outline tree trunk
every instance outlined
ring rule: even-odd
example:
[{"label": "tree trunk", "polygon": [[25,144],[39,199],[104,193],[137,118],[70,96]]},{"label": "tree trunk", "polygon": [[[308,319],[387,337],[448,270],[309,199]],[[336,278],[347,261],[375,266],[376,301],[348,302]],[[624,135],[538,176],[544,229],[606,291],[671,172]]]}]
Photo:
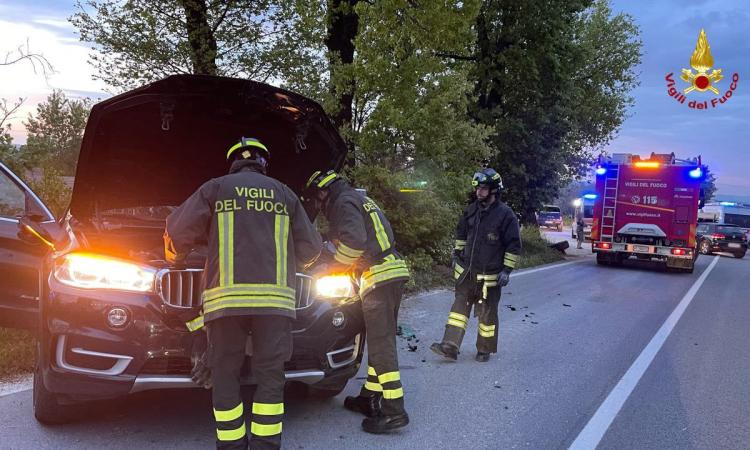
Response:
[{"label": "tree trunk", "polygon": [[193,67],[193,74],[212,75],[218,75],[216,62],[217,52],[217,43],[212,29],[208,20],[208,8],[205,0],[179,0],[179,2],[185,10],[188,39],[191,48],[191,52],[190,56]]},{"label": "tree trunk", "polygon": [[[358,32],[359,18],[355,10],[358,0],[328,0],[328,12],[326,46],[329,52],[329,63],[331,70],[331,92],[338,101],[337,109],[332,115],[333,120],[338,129],[342,130],[349,150],[346,164],[350,166],[354,165],[354,145],[351,137],[353,117],[354,80],[348,70],[341,70],[346,66],[350,66],[354,60],[355,45],[354,41]],[[348,77],[346,80],[341,77]]]}]

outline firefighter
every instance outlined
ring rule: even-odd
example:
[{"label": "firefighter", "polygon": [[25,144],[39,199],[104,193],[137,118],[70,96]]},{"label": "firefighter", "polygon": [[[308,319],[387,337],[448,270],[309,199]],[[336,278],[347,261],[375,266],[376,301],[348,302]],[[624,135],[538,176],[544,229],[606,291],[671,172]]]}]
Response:
[{"label": "firefighter", "polygon": [[[284,364],[291,356],[291,323],[295,316],[295,288],[296,266],[309,264],[320,255],[322,243],[296,195],[286,185],[266,175],[270,157],[269,150],[259,140],[243,137],[227,151],[226,157],[231,163],[229,174],[206,182],[168,217],[165,238],[167,260],[179,265],[197,243],[208,240],[208,252],[204,274],[205,290],[202,295],[202,315],[187,324],[193,332],[205,326],[208,342],[207,362],[213,387],[212,398],[217,434],[216,448],[226,449],[258,449],[280,448],[284,408],[283,395],[285,381]],[[250,438],[247,437],[244,408],[240,390],[240,373],[244,361],[248,334],[252,335],[252,371],[257,381],[251,412]],[[205,378],[205,367],[197,367],[193,373],[195,379]]]},{"label": "firefighter", "polygon": [[475,199],[465,210],[457,226],[454,256],[455,300],[449,314],[442,341],[431,345],[431,351],[449,359],[456,360],[466,329],[472,307],[479,321],[476,345],[477,351],[475,359],[480,362],[488,361],[491,353],[497,353],[498,309],[502,287],[508,284],[511,271],[517,266],[521,249],[521,243],[517,218],[513,211],[499,199],[502,182],[500,175],[492,168],[486,168],[474,174],[472,183],[475,188]]},{"label": "firefighter", "polygon": [[575,218],[576,220],[576,227],[577,249],[582,249],[582,244],[584,241],[584,235],[585,225],[582,210],[576,210]]},{"label": "firefighter", "polygon": [[343,271],[358,279],[367,336],[368,355],[368,376],[358,397],[346,397],[344,404],[347,409],[364,414],[363,429],[370,433],[385,433],[408,425],[409,419],[404,407],[404,396],[398,364],[396,344],[397,318],[404,286],[410,275],[405,262],[396,251],[394,237],[391,227],[383,212],[373,200],[354,189],[334,171],[316,171],[309,179],[307,185],[309,195],[324,213],[329,225],[329,237],[335,248],[335,253],[327,256],[321,255],[321,261],[329,261],[328,269]]}]

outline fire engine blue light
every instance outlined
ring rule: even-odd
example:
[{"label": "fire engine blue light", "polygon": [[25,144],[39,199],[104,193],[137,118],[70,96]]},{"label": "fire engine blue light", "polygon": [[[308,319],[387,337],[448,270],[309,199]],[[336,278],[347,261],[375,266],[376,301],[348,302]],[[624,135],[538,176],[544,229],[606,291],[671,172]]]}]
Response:
[{"label": "fire engine blue light", "polygon": [[586,199],[596,199],[597,197],[597,195],[595,194],[585,194],[582,196]]},{"label": "fire engine blue light", "polygon": [[595,172],[596,172],[597,175],[604,175],[607,171],[608,170],[604,167],[598,167]]},{"label": "fire engine blue light", "polygon": [[703,174],[703,173],[700,167],[694,169],[689,172],[690,177],[695,178],[700,178]]},{"label": "fire engine blue light", "polygon": [[720,204],[722,206],[735,206],[738,205],[734,202],[721,201]]}]

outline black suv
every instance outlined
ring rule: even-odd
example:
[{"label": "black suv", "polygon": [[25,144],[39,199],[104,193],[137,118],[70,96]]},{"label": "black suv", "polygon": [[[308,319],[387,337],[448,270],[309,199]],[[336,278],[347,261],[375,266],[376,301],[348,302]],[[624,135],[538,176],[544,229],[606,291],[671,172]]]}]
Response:
[{"label": "black suv", "polygon": [[738,258],[744,258],[748,247],[747,237],[743,229],[735,225],[730,224],[712,223],[699,223],[696,229],[697,233],[698,248],[701,253],[707,255],[716,252],[726,252],[731,253]]},{"label": "black suv", "polygon": [[[270,173],[299,193],[312,169],[342,167],[347,147],[319,104],[291,92],[251,81],[217,77],[176,75],[95,104],[86,126],[69,210],[58,220],[33,192],[6,167],[0,163],[0,326],[38,328],[38,355],[34,379],[34,412],[39,421],[51,423],[69,420],[72,404],[153,389],[192,387],[190,354],[194,337],[184,324],[199,312],[205,249],[193,253],[187,268],[175,269],[166,264],[162,238],[166,216],[206,180],[226,174],[225,150],[241,136],[257,137],[272,150]],[[357,372],[363,354],[364,330],[360,301],[349,278],[325,276],[325,283],[300,272],[297,278],[297,318],[294,324],[293,357],[286,365],[286,380],[302,382],[318,395],[335,396]],[[243,374],[243,383],[254,384],[249,355]]]}]

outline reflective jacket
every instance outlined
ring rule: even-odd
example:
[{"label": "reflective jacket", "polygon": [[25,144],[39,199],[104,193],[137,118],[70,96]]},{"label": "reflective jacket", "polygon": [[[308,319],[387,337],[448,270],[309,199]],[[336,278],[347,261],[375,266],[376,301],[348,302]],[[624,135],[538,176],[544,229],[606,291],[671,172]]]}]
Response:
[{"label": "reflective jacket", "polygon": [[333,258],[343,270],[356,274],[359,278],[361,297],[377,287],[397,281],[409,280],[409,273],[405,262],[395,250],[395,241],[391,226],[381,209],[373,200],[352,188],[342,179],[329,186],[329,197],[325,214],[329,224],[329,236],[336,248]]},{"label": "reflective jacket", "polygon": [[481,202],[476,200],[467,207],[457,225],[455,246],[458,256],[454,269],[454,276],[457,280],[466,268],[470,268],[471,273],[477,276],[477,281],[488,279],[497,280],[497,274],[505,268],[514,269],[518,263],[521,251],[521,241],[517,218],[513,211],[505,204],[497,200],[488,207],[483,207]]},{"label": "reflective jacket", "polygon": [[[318,257],[322,246],[320,237],[293,191],[281,182],[255,171],[254,166],[249,161],[238,161],[233,164],[229,174],[206,182],[167,218],[165,241],[168,259],[181,260],[197,242],[208,240],[208,251],[204,274],[205,289],[202,295],[203,305],[203,318],[208,321],[225,316],[238,315],[279,315],[294,318],[296,302],[295,288],[296,266],[308,264]],[[190,329],[202,327],[202,320],[188,325]]]}]

